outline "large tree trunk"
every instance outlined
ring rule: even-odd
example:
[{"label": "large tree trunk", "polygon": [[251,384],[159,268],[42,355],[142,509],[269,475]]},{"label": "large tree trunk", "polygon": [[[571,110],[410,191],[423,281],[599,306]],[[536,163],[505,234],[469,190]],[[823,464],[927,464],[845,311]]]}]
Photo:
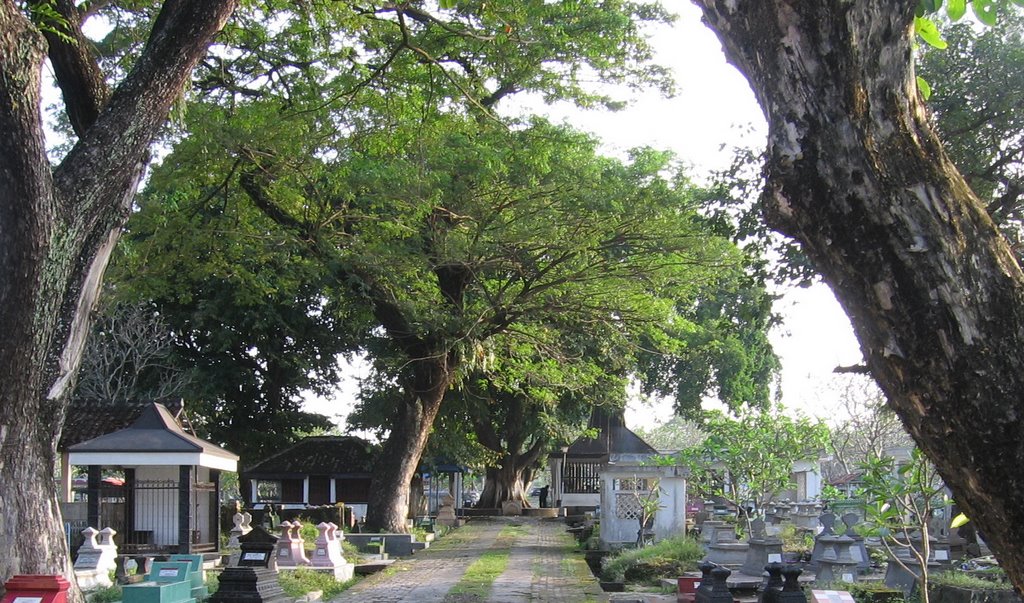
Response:
[{"label": "large tree trunk", "polygon": [[471,421],[479,444],[501,456],[497,466],[486,467],[484,488],[477,506],[481,508],[499,508],[505,501],[516,501],[529,506],[525,485],[532,474],[532,467],[537,462],[548,443],[547,438],[531,433],[530,424],[527,414],[533,412],[520,394],[505,392],[492,388],[481,407],[471,414]]},{"label": "large tree trunk", "polygon": [[407,531],[406,519],[408,514],[410,484],[426,446],[429,434],[446,392],[454,377],[454,367],[448,353],[414,355],[422,359],[413,362],[413,382],[407,388],[396,414],[389,436],[384,445],[371,482],[365,526],[367,530],[403,533]]},{"label": "large tree trunk", "polygon": [[[166,1],[149,40],[132,71],[107,102],[106,88],[84,43],[74,44],[49,34],[50,57],[79,141],[61,164],[52,170],[45,153],[40,110],[40,75],[47,46],[42,34],[23,17],[13,0],[0,0],[0,167],[0,322],[5,332],[0,341],[0,479],[0,537],[8,547],[0,558],[0,585],[14,574],[62,574],[73,580],[59,512],[55,479],[56,447],[64,417],[67,398],[78,364],[102,275],[143,170],[148,149],[199,58],[234,8],[233,0]],[[68,17],[70,38],[82,40],[78,19],[70,0],[61,0],[56,7]]]},{"label": "large tree trunk", "polygon": [[481,508],[500,508],[503,502],[512,501],[520,502],[525,507],[530,506],[524,484],[524,474],[528,466],[520,454],[505,454],[498,467],[486,467],[484,487],[477,506]]},{"label": "large tree trunk", "polygon": [[979,528],[1018,589],[1024,587],[1024,474],[1018,461],[1024,457],[1024,305],[1024,277],[1007,244],[944,153],[917,94],[911,58],[915,0],[817,0],[813,2],[699,0],[706,20],[724,42],[728,57],[748,78],[770,123],[765,207],[771,225],[798,239],[851,318],[869,368],[915,441],[936,465],[956,499]]}]

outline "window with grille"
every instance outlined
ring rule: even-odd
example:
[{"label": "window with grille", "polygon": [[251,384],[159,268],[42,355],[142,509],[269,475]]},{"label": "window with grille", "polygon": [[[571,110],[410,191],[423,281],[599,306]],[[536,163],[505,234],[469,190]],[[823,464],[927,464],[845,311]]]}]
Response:
[{"label": "window with grille", "polygon": [[567,463],[564,468],[563,473],[563,489],[564,493],[583,494],[600,492],[600,475],[601,465],[598,463]]}]

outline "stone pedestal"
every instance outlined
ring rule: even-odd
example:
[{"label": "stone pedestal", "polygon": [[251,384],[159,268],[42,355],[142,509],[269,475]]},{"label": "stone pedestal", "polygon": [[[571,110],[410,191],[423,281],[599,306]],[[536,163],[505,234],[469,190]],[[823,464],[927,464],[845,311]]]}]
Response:
[{"label": "stone pedestal", "polygon": [[774,562],[766,565],[764,569],[767,574],[767,579],[758,597],[758,603],[776,603],[778,596],[784,585],[782,574],[783,564]]},{"label": "stone pedestal", "polygon": [[454,506],[455,500],[450,494],[446,494],[441,500],[441,504],[437,512],[435,523],[451,527],[458,526],[458,520]]}]

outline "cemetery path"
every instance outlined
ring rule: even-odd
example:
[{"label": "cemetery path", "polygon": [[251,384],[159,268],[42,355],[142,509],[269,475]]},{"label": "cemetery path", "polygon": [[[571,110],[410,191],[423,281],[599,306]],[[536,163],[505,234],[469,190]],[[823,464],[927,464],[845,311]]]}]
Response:
[{"label": "cemetery path", "polygon": [[575,603],[600,602],[608,600],[579,554],[574,551],[574,541],[565,531],[565,523],[529,518],[477,518],[411,558],[396,563],[386,571],[366,578],[335,599],[331,603],[377,602],[382,603],[417,602],[459,603],[521,603],[530,602]]}]

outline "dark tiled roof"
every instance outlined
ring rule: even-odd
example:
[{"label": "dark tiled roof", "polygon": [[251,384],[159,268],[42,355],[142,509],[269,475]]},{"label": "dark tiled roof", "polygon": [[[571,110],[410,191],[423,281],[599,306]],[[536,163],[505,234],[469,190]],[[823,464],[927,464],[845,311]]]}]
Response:
[{"label": "dark tiled roof", "polygon": [[199,453],[237,460],[237,455],[185,432],[167,408],[159,403],[149,403],[129,427],[88,440],[70,447],[69,451],[73,453],[151,453],[174,452]]},{"label": "dark tiled roof", "polygon": [[649,454],[654,455],[658,452],[624,425],[623,411],[619,410],[608,411],[600,407],[595,407],[588,424],[588,429],[598,429],[598,436],[594,439],[582,437],[571,444],[566,454],[567,459],[593,460],[606,461],[609,454]]},{"label": "dark tiled roof", "polygon": [[242,471],[248,477],[260,477],[275,478],[310,475],[349,476],[372,473],[374,461],[379,453],[378,447],[360,438],[353,436],[314,436],[308,437]]},{"label": "dark tiled roof", "polygon": [[[69,447],[127,427],[133,423],[147,406],[151,404],[153,400],[139,401],[115,401],[91,399],[74,399],[70,402],[59,445],[59,450],[67,450]],[[175,418],[180,418],[184,408],[182,400],[159,400],[170,411]]]},{"label": "dark tiled roof", "polygon": [[863,474],[859,472],[850,473],[839,476],[829,481],[829,485],[838,486],[858,482],[862,480]]}]

